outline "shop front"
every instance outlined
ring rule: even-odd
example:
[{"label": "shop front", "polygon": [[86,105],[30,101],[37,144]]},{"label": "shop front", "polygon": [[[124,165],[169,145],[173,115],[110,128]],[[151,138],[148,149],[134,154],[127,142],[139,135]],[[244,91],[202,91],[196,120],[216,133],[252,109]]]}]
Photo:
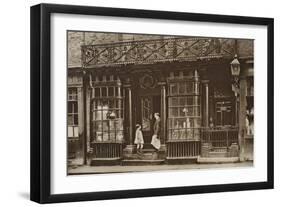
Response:
[{"label": "shop front", "polygon": [[[80,148],[84,158],[90,165],[134,165],[208,162],[214,160],[226,159],[239,161],[245,145],[245,131],[250,133],[250,124],[247,120],[247,110],[250,115],[252,108],[248,105],[253,104],[251,97],[246,95],[248,90],[247,84],[252,83],[252,76],[246,72],[252,68],[252,51],[245,52],[243,48],[239,46],[240,40],[207,38],[173,38],[173,39],[142,41],[100,45],[82,45],[82,58],[83,66],[77,69],[69,70],[69,77],[80,77],[81,82],[78,95],[80,102],[69,111],[75,118],[75,111],[82,111],[77,117],[77,122],[73,121],[73,125],[77,126],[76,133],[74,127],[72,134],[83,140]],[[157,152],[151,144],[152,136],[154,132],[155,112],[160,114],[161,131],[160,136],[161,147]],[[136,126],[141,124],[144,141],[143,154],[136,154],[136,147],[134,143]],[[239,58],[239,66],[243,72],[239,75],[239,80],[233,78],[230,64],[235,58],[237,54]],[[69,94],[73,94],[73,85],[69,83]],[[246,40],[251,44],[253,40]]]}]

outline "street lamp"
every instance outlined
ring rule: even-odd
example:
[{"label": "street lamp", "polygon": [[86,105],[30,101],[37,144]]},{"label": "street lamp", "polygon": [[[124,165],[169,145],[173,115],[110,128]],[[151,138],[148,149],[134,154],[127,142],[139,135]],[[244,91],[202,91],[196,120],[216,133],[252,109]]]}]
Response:
[{"label": "street lamp", "polygon": [[239,93],[239,83],[240,67],[240,62],[238,60],[237,55],[235,55],[234,58],[230,64],[231,71],[231,75],[232,75],[234,79],[234,83],[232,85],[232,89],[234,92],[236,97]]},{"label": "street lamp", "polygon": [[230,64],[231,68],[231,73],[234,78],[235,82],[238,82],[240,73],[240,62],[238,60],[237,55],[235,55],[233,60]]},{"label": "street lamp", "polygon": [[231,73],[232,77],[233,75],[234,81],[232,85],[232,90],[234,93],[236,98],[235,105],[236,116],[235,119],[236,125],[238,125],[238,101],[239,101],[238,97],[240,86],[239,88],[239,83],[240,67],[240,63],[237,57],[237,55],[235,55],[234,58],[230,64]]}]

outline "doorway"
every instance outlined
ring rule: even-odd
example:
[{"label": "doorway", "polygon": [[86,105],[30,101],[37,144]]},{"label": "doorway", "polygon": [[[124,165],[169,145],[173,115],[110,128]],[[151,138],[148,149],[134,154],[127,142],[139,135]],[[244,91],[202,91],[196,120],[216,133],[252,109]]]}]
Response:
[{"label": "doorway", "polygon": [[160,113],[161,111],[161,99],[160,95],[145,95],[143,96],[139,96],[139,100],[138,103],[139,103],[137,111],[137,124],[141,124],[142,128],[143,135],[144,141],[144,148],[151,148],[151,140],[153,133],[153,126],[155,121],[154,114],[155,113]]}]

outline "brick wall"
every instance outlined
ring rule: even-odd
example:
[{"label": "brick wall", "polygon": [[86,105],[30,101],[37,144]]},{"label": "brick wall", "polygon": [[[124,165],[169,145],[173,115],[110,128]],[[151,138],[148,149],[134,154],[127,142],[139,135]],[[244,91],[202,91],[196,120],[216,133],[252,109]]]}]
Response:
[{"label": "brick wall", "polygon": [[68,67],[80,67],[81,65],[81,45],[84,44],[88,45],[99,44],[104,44],[117,42],[128,41],[139,40],[154,39],[158,39],[163,38],[163,36],[153,35],[147,35],[125,34],[112,33],[90,32],[79,32],[69,31],[68,34]]},{"label": "brick wall", "polygon": [[[68,31],[68,67],[81,67],[81,45],[86,44],[86,45],[103,44],[118,42],[139,40],[167,38],[171,38],[172,36],[147,35],[125,34],[111,33],[93,32],[80,32]],[[238,40],[238,51],[239,57],[244,56],[253,56],[254,46],[254,40]]]}]

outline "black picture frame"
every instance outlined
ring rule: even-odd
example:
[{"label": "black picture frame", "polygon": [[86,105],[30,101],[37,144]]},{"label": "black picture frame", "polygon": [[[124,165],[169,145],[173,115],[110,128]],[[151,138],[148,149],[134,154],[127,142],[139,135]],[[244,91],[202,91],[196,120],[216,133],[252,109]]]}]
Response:
[{"label": "black picture frame", "polygon": [[[31,159],[30,190],[30,199],[35,202],[44,203],[80,201],[128,198],[154,196],[160,196],[186,194],[249,190],[264,189],[272,189],[274,186],[274,148],[273,144],[274,120],[274,87],[273,69],[274,55],[274,20],[271,18],[267,18],[236,16],[176,12],[111,8],[82,6],[47,4],[40,4],[31,7],[31,35],[30,39],[31,43],[31,107],[31,148],[30,155]],[[51,94],[50,47],[50,37],[51,27],[50,16],[54,13],[59,13],[121,17],[146,18],[152,19],[175,20],[214,23],[231,23],[236,24],[259,25],[267,26],[267,56],[268,60],[267,71],[268,78],[267,91],[268,95],[267,100],[267,110],[268,114],[267,121],[267,181],[263,182],[255,182],[232,184],[226,184],[195,186],[177,187],[146,189],[129,190],[98,192],[91,192],[68,194],[51,194],[50,190],[51,170],[50,154],[51,142],[50,144],[51,116]]]}]

